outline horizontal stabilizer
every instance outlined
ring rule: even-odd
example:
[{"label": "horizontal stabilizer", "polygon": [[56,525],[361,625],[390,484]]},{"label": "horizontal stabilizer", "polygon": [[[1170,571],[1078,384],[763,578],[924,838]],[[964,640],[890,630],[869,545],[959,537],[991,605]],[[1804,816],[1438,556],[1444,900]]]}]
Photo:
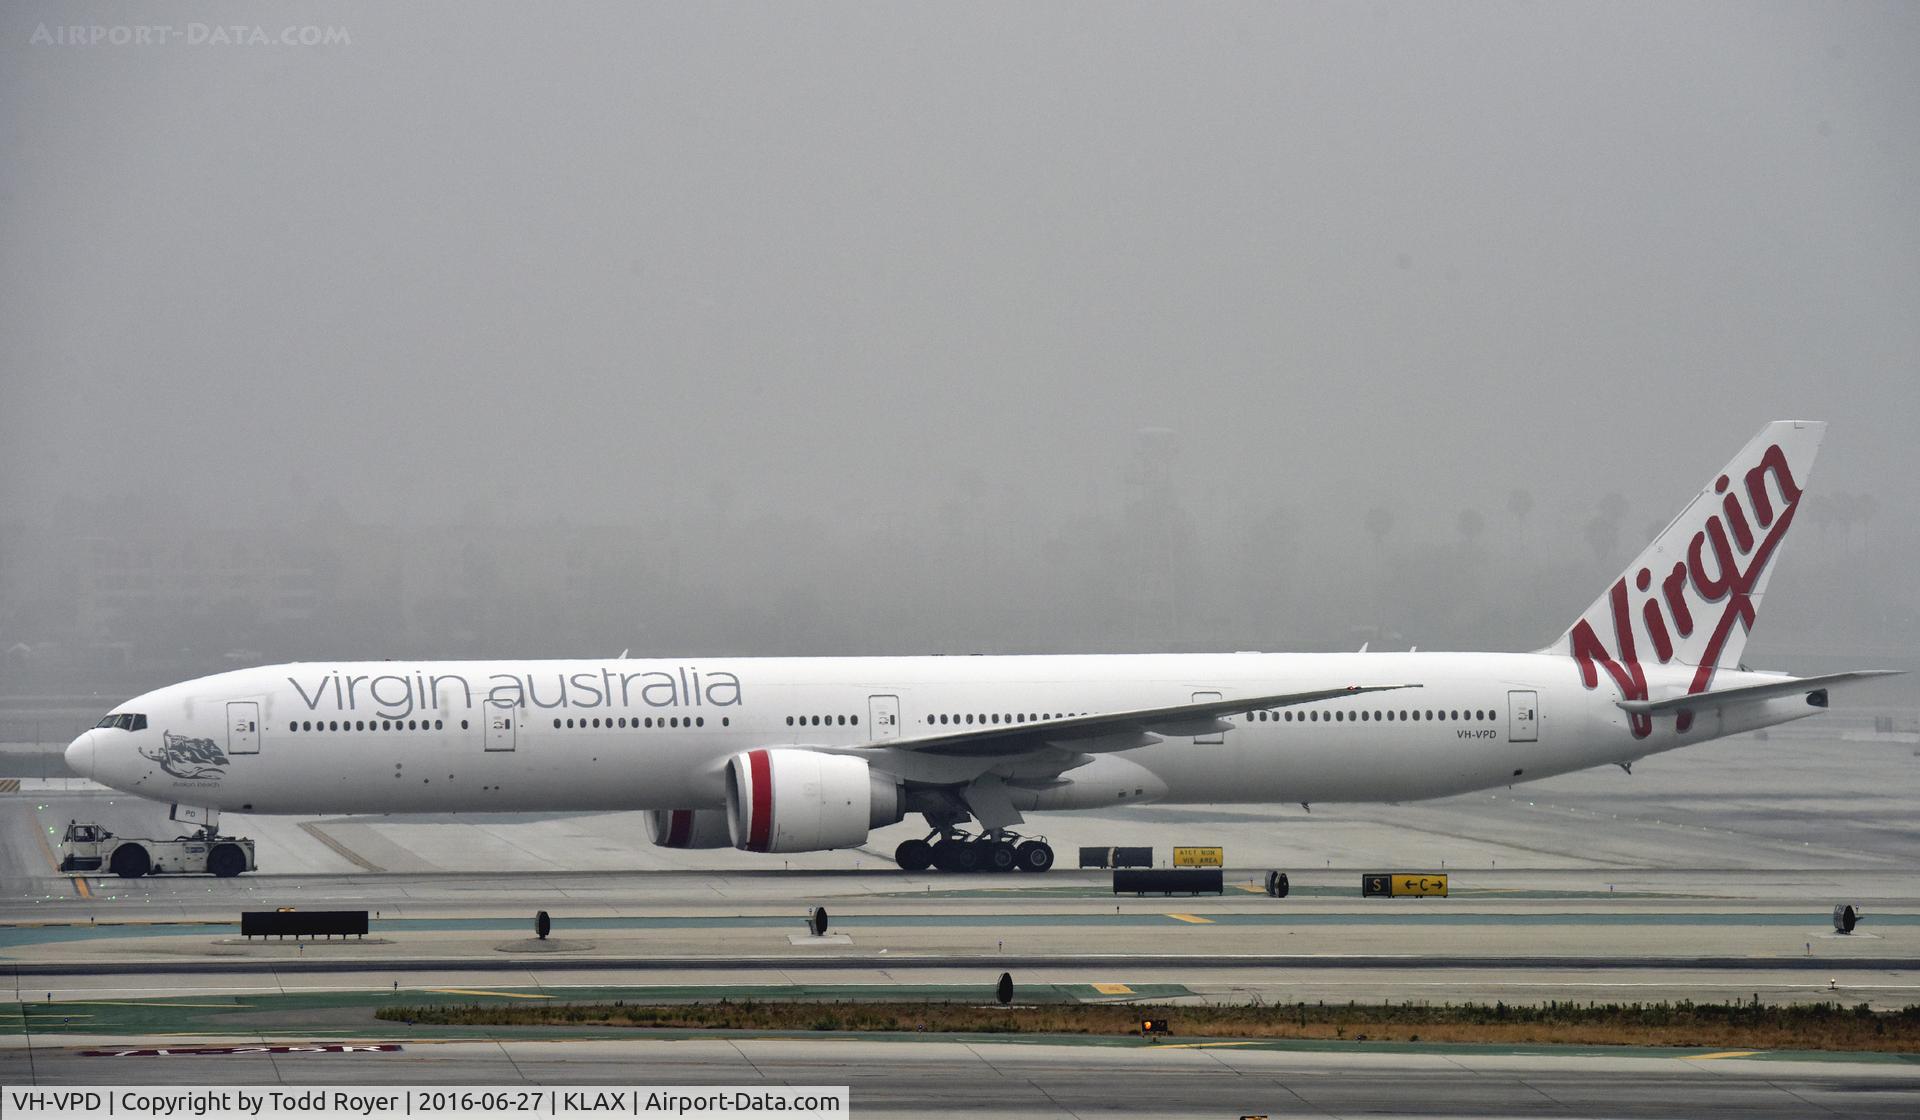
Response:
[{"label": "horizontal stabilizer", "polygon": [[1902,670],[1863,670],[1803,678],[1786,678],[1776,681],[1704,692],[1660,700],[1616,700],[1617,706],[1630,713],[1644,715],[1655,715],[1686,711],[1699,711],[1728,704],[1757,701],[1822,691],[1831,686],[1902,674]]}]

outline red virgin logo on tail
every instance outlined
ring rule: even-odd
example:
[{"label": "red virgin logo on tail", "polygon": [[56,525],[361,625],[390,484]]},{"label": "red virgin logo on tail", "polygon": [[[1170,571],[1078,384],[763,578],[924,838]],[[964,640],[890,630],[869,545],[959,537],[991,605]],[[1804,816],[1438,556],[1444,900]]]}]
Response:
[{"label": "red virgin logo on tail", "polygon": [[[1570,648],[1587,689],[1598,688],[1600,669],[1606,670],[1626,700],[1646,700],[1649,695],[1640,657],[1641,641],[1661,665],[1676,660],[1697,666],[1687,694],[1703,692],[1711,682],[1736,622],[1748,633],[1756,616],[1751,596],[1791,524],[1801,493],[1783,450],[1776,443],[1744,474],[1745,505],[1725,474],[1716,479],[1713,492],[1721,496],[1720,507],[1690,539],[1685,559],[1660,576],[1644,566],[1636,573],[1618,579],[1607,597],[1614,647],[1602,641],[1589,618],[1581,618],[1569,632]],[[1652,718],[1643,714],[1628,715],[1633,737],[1646,738],[1652,731]],[[1693,657],[1690,639],[1704,628],[1705,638]],[[1683,732],[1691,725],[1691,713],[1680,713],[1676,727]],[[1767,484],[1770,476],[1781,502],[1777,510]]]}]

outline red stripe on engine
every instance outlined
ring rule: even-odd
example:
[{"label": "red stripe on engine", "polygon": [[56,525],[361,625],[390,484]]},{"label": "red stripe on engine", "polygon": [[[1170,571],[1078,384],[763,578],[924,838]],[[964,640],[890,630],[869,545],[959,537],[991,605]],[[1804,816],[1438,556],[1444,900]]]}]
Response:
[{"label": "red stripe on engine", "polygon": [[666,847],[672,848],[685,848],[690,840],[693,814],[692,810],[672,810],[670,814],[670,823]]},{"label": "red stripe on engine", "polygon": [[769,850],[772,806],[772,794],[769,757],[764,749],[749,751],[750,777],[752,785],[748,845],[749,850],[763,852]]}]

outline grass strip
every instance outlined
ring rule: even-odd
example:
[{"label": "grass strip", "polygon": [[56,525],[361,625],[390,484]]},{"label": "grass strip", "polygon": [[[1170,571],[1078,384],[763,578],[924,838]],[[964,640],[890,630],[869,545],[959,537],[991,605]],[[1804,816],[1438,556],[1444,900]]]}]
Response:
[{"label": "grass strip", "polygon": [[621,1001],[526,1005],[455,1003],[381,1007],[376,1016],[387,1021],[453,1026],[568,1026],[635,1029],[1090,1035],[1122,1036],[1139,1033],[1143,1019],[1167,1019],[1173,1034],[1187,1038],[1274,1039],[1567,1045],[1920,1053],[1920,1006],[1885,1012],[1831,1002],[1785,1005],[1750,1003],[1548,1003],[1537,1005],[1312,1003],[1220,1005],[1158,1004],[1057,1004],[1007,1007],[959,1002],[800,1002],[722,999],[714,1002],[668,1005]]}]

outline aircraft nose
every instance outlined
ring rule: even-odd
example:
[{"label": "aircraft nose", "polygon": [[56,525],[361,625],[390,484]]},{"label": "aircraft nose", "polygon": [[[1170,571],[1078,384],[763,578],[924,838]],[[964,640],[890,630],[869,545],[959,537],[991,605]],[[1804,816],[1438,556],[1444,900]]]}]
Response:
[{"label": "aircraft nose", "polygon": [[95,759],[95,731],[88,730],[75,739],[64,752],[65,761],[69,769],[76,775],[90,780],[94,777]]}]

